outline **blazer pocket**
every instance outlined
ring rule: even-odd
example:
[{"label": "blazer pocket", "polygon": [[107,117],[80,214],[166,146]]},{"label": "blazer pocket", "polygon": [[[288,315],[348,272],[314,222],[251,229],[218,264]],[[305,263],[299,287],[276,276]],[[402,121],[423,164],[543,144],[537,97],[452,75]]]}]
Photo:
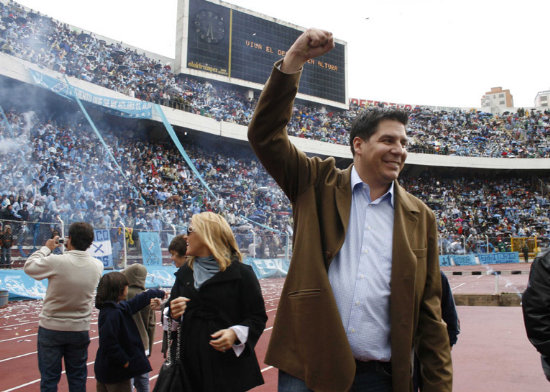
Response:
[{"label": "blazer pocket", "polygon": [[288,295],[289,298],[295,298],[308,297],[319,296],[321,292],[321,289],[302,289],[304,290],[300,290],[289,292]]},{"label": "blazer pocket", "polygon": [[412,249],[412,250],[415,255],[417,259],[422,259],[427,257],[427,248],[423,248],[419,249]]}]

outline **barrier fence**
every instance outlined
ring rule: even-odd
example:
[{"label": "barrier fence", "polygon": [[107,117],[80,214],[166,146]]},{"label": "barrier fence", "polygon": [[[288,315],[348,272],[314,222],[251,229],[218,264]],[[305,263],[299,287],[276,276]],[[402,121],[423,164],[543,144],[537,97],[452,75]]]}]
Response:
[{"label": "barrier fence", "polygon": [[440,235],[439,240],[439,249],[440,255],[490,254],[508,252],[518,252],[523,258],[526,249],[530,259],[534,258],[542,248],[548,247],[549,243],[547,238],[538,236],[526,237],[515,237],[508,235],[491,236],[481,235],[472,235],[468,236],[460,235]]},{"label": "barrier fence", "polygon": [[[138,228],[119,226],[107,228],[96,228],[94,245],[88,250],[104,262],[105,268],[122,269],[126,264],[141,263],[147,266],[170,264],[170,255],[167,250],[170,242],[175,235],[186,233],[186,226],[177,226],[157,232]],[[511,262],[515,262],[516,256],[507,256],[503,254],[516,254],[524,260],[524,247],[528,247],[528,256],[531,260],[546,244],[543,237],[509,237],[504,236],[490,237],[481,235],[468,237],[454,235],[440,237],[439,244],[442,265],[447,265],[448,256],[453,256],[455,260],[460,260],[459,265],[471,264],[473,254],[481,264]],[[3,233],[5,227],[9,225],[13,236],[13,242],[10,250],[12,267],[21,267],[28,256],[45,244],[46,240],[56,235],[67,236],[69,224],[61,221],[53,222],[31,222],[0,220],[0,226]],[[290,260],[292,251],[290,234],[285,232],[279,233],[256,226],[243,224],[231,227],[243,256],[255,259],[277,259]],[[55,251],[60,253],[63,248]],[[478,256],[486,254],[491,256]]]},{"label": "barrier fence", "polygon": [[[153,231],[129,227],[120,226],[107,228],[95,228],[94,242],[88,251],[103,262],[107,272],[114,269],[122,269],[131,264],[140,263],[146,266],[148,271],[147,287],[172,287],[175,269],[167,249],[170,242],[175,235],[186,233],[187,228],[182,226],[174,226],[169,230]],[[0,277],[0,288],[9,290],[9,299],[43,298],[48,283],[44,281],[36,281],[27,277],[21,269],[28,256],[56,235],[63,237],[67,235],[69,224],[60,220],[56,222],[29,222],[0,220],[3,233],[7,225],[11,227],[13,242],[8,252],[11,256],[10,265],[14,269],[4,269]],[[545,239],[533,237],[517,237],[459,236],[440,236],[440,266],[457,266],[474,265],[485,266],[489,274],[490,264],[517,263],[524,260],[523,248],[527,245],[530,258],[535,256],[540,249],[546,246]],[[259,279],[267,278],[284,277],[288,271],[291,252],[291,239],[288,233],[281,233],[248,224],[231,226],[243,257],[243,261],[251,266]],[[61,253],[63,248],[53,251]],[[495,276],[497,286],[499,277]]]},{"label": "barrier fence", "polygon": [[[126,264],[141,263],[147,266],[159,266],[165,264],[170,264],[170,255],[167,250],[172,238],[177,235],[186,233],[187,228],[182,226],[173,226],[170,230],[153,231],[137,228],[119,226],[107,228],[95,228],[95,238],[89,252],[102,261],[107,269],[122,269]],[[55,222],[30,222],[6,220],[0,220],[0,226],[3,233],[5,226],[10,226],[13,239],[12,245],[9,250],[12,267],[21,267],[28,256],[45,244],[48,239],[58,235],[62,237],[67,236],[69,224],[61,221]],[[250,225],[241,225],[232,227],[239,248],[244,257],[267,259],[289,259],[291,254],[289,233],[278,233]],[[64,248],[59,248],[54,252],[62,252]]]}]

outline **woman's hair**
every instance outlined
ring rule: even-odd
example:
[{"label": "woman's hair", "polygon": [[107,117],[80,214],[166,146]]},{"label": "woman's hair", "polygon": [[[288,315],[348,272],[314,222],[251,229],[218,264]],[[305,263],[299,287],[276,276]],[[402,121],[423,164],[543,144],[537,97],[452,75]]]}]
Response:
[{"label": "woman's hair", "polygon": [[168,250],[169,252],[173,252],[177,254],[179,256],[184,256],[186,255],[187,247],[187,241],[184,235],[176,235],[172,240],[169,245]]},{"label": "woman's hair", "polygon": [[[204,212],[202,213],[193,215],[191,219],[191,224],[194,234],[200,237],[215,259],[218,263],[221,271],[224,271],[231,263],[233,259],[237,259],[240,263],[242,260],[242,255],[238,248],[234,235],[228,223],[221,215],[210,212]],[[189,264],[192,268],[195,257],[190,257]]]},{"label": "woman's hair", "polygon": [[107,302],[111,301],[117,303],[120,297],[124,292],[125,286],[128,286],[128,281],[126,277],[123,273],[119,272],[111,272],[102,276],[99,282],[97,289],[95,300],[95,307],[99,309]]}]

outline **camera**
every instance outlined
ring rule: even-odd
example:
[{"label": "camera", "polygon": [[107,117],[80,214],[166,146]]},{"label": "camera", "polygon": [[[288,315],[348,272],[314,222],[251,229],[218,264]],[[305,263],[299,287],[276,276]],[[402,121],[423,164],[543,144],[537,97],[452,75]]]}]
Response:
[{"label": "camera", "polygon": [[57,242],[60,244],[64,244],[65,240],[64,238],[59,238]]}]

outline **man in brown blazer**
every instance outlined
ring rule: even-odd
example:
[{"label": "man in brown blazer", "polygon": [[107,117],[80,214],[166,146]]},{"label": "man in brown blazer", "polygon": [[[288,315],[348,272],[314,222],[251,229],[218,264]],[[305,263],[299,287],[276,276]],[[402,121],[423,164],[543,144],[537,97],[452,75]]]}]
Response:
[{"label": "man in brown blazer", "polygon": [[275,66],[260,98],[248,131],[249,140],[258,157],[289,198],[293,207],[294,228],[293,255],[281,297],[265,362],[279,368],[279,392],[302,391],[336,392],[357,391],[412,391],[413,352],[420,358],[423,391],[442,392],[452,391],[452,369],[449,342],[445,325],[441,318],[440,299],[441,291],[435,215],[425,204],[405,191],[396,180],[406,158],[406,113],[399,111],[374,110],[360,114],[352,126],[350,140],[354,164],[344,170],[336,168],[334,159],[309,158],[290,142],[286,131],[303,66],[307,60],[320,56],[334,47],[332,34],[322,30],[310,29],[303,33]]}]

